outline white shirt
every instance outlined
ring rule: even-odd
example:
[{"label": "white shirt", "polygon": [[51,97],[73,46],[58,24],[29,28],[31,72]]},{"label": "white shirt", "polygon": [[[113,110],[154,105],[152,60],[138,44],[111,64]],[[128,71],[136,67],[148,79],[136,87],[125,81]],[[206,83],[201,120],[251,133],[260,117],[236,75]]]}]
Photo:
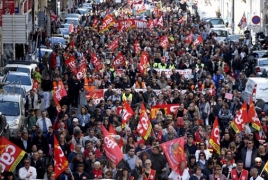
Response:
[{"label": "white shirt", "polygon": [[[40,129],[43,131],[43,118],[42,117],[38,119],[36,123],[36,124],[39,128]],[[45,119],[46,122],[47,132],[49,132],[49,127],[52,126],[51,120],[48,118]]]},{"label": "white shirt", "polygon": [[[206,149],[205,151],[204,149],[204,152],[206,156],[206,160],[207,160],[211,157],[211,153]],[[197,162],[199,159],[200,150],[198,150],[195,152],[196,160]]]},{"label": "white shirt", "polygon": [[36,169],[37,168],[35,168],[31,166],[30,166],[28,170],[24,167],[20,168],[19,171],[19,178],[24,180],[25,178],[26,180],[26,175],[27,177],[30,173],[31,171],[32,175],[28,178],[31,179],[36,179],[37,174]]},{"label": "white shirt", "polygon": [[169,179],[178,180],[189,180],[190,178],[189,171],[188,173],[188,169],[189,168],[185,169],[181,177],[177,172],[173,171],[172,171],[168,177]]},{"label": "white shirt", "polygon": [[[262,177],[258,176],[255,180],[264,180]],[[253,177],[251,177],[250,180],[253,180]]]}]

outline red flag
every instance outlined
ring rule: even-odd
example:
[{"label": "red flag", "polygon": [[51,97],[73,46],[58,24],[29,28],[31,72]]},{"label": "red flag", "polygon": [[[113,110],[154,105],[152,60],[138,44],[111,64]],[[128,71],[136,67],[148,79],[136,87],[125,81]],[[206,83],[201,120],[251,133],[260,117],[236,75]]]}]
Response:
[{"label": "red flag", "polygon": [[119,43],[119,38],[114,39],[111,43],[112,44],[109,44],[108,48],[110,51],[114,51],[117,47],[118,49]]},{"label": "red flag", "polygon": [[128,18],[126,22],[125,23],[125,27],[127,31],[128,31],[136,27],[135,21],[134,20],[129,18],[129,20]]},{"label": "red flag", "polygon": [[134,52],[135,54],[139,54],[141,50],[140,45],[138,41],[139,40],[135,40],[134,47]]},{"label": "red flag", "polygon": [[133,117],[134,113],[132,109],[129,104],[125,101],[123,102],[122,117],[122,128],[125,128],[126,124],[131,117],[132,115]]},{"label": "red flag", "polygon": [[56,102],[60,102],[61,99],[65,96],[67,96],[67,93],[64,87],[62,88],[60,88],[54,92],[53,97]]},{"label": "red flag", "polygon": [[199,35],[193,43],[193,46],[197,46],[198,44],[203,43],[203,40],[201,35]]},{"label": "red flag", "polygon": [[36,78],[35,78],[33,82],[32,89],[36,92],[37,92],[39,84]]},{"label": "red flag", "polygon": [[192,31],[190,34],[186,36],[185,41],[186,44],[190,44],[193,40]]},{"label": "red flag", "polygon": [[220,130],[218,121],[218,117],[216,117],[214,122],[212,131],[210,137],[209,142],[210,144],[216,152],[220,155]]},{"label": "red flag", "polygon": [[186,156],[184,152],[184,148],[185,142],[184,137],[182,137],[160,144],[160,145],[165,155],[172,170],[177,172],[178,170],[178,166],[181,161],[186,161]]},{"label": "red flag", "polygon": [[160,38],[160,46],[164,47],[162,48],[166,50],[168,48],[169,42],[168,37],[166,36],[164,36]]},{"label": "red flag", "polygon": [[183,15],[183,16],[178,22],[180,25],[183,21],[184,23],[187,19],[187,14]]},{"label": "red flag", "polygon": [[157,24],[158,26],[163,27],[164,26],[163,21],[163,17],[161,16],[158,20]]},{"label": "red flag", "polygon": [[84,76],[87,70],[87,66],[88,65],[84,64],[80,66],[77,72],[76,76],[78,80],[82,79]]},{"label": "red flag", "polygon": [[149,29],[153,29],[154,27],[154,21],[153,20],[149,20],[147,23],[147,28]]},{"label": "red flag", "polygon": [[144,51],[143,50],[141,57],[140,58],[140,62],[138,66],[138,69],[140,73],[144,73],[146,71],[146,67],[148,62],[148,57],[146,52]]},{"label": "red flag", "polygon": [[16,168],[17,166],[24,156],[25,155],[25,151],[24,151],[15,144],[14,144],[7,139],[3,136],[0,139],[0,154],[1,156],[0,161],[0,165],[4,168],[2,169],[8,171],[13,172]]},{"label": "red flag", "polygon": [[146,110],[143,103],[142,102],[141,108],[141,112],[139,122],[136,130],[141,137],[145,140],[147,140],[150,134],[152,129],[152,125],[149,118],[148,117],[148,116],[146,112]]},{"label": "red flag", "polygon": [[93,25],[92,25],[94,29],[96,29],[98,25],[98,19],[96,18],[94,18],[93,23]]},{"label": "red flag", "polygon": [[115,69],[116,69],[121,66],[125,66],[126,62],[125,63],[125,59],[122,52],[119,52],[115,58],[113,59],[112,64]]},{"label": "red flag", "polygon": [[65,63],[69,68],[72,73],[72,74],[76,75],[77,73],[77,67],[76,63],[75,56],[72,56],[68,58],[65,62]]},{"label": "red flag", "polygon": [[107,14],[103,20],[102,24],[99,31],[100,31],[100,33],[107,31],[109,28],[110,27],[114,25],[115,23],[115,21],[112,15],[113,14],[108,14],[108,16]]},{"label": "red flag", "polygon": [[110,124],[109,129],[109,133],[116,135],[117,134],[113,126],[111,125],[113,124]]},{"label": "red flag", "polygon": [[94,54],[96,53],[92,54],[91,59],[92,64],[93,64],[97,71],[99,71],[103,68],[103,64],[102,63],[98,58],[96,54]]},{"label": "red flag", "polygon": [[66,169],[68,168],[68,162],[60,146],[59,145],[58,141],[55,135],[54,136],[54,167],[55,179]]},{"label": "red flag", "polygon": [[107,131],[103,125],[102,126],[102,131],[103,135],[104,147],[106,155],[113,163],[117,165],[123,158],[124,156],[118,145],[113,137],[113,135],[110,135],[108,131]]},{"label": "red flag", "polygon": [[72,22],[69,27],[69,31],[70,33],[74,32],[74,24]]},{"label": "red flag", "polygon": [[241,131],[242,131],[243,127],[242,124],[245,124],[247,120],[247,105],[245,101],[242,106],[236,115],[234,119],[231,123],[231,126],[237,134],[238,133]]},{"label": "red flag", "polygon": [[248,117],[247,122],[251,122],[253,128],[257,130],[258,131],[260,131],[261,127],[261,124],[256,112],[252,98],[251,96],[250,98],[250,102],[248,112]]}]

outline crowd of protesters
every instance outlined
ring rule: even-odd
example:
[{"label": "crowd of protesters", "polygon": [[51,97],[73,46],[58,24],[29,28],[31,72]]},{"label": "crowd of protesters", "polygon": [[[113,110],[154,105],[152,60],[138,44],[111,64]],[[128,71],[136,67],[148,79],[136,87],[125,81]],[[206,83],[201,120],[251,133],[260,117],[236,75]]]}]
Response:
[{"label": "crowd of protesters", "polygon": [[[114,179],[125,180],[129,179],[172,180],[207,180],[244,179],[257,180],[268,179],[268,173],[262,170],[268,159],[267,148],[267,126],[268,116],[261,114],[259,118],[262,126],[260,131],[254,131],[249,124],[244,124],[244,130],[236,134],[229,125],[243,104],[241,93],[245,88],[247,78],[243,72],[242,58],[249,53],[247,46],[237,43],[233,45],[218,42],[213,38],[217,36],[213,32],[209,34],[210,24],[200,21],[198,14],[191,14],[186,2],[182,0],[178,3],[172,2],[162,3],[166,11],[162,13],[164,27],[157,26],[152,29],[132,29],[128,31],[119,32],[115,27],[103,33],[98,33],[98,28],[93,28],[93,20],[98,19],[100,25],[107,12],[111,12],[127,6],[109,1],[92,6],[94,11],[91,15],[82,17],[83,22],[70,37],[70,41],[74,40],[75,46],[68,44],[65,49],[55,49],[49,57],[46,53],[42,58],[42,65],[36,69],[36,77],[44,76],[40,79],[40,88],[43,92],[46,110],[42,110],[38,118],[39,103],[38,92],[32,90],[25,105],[28,116],[26,120],[28,132],[19,132],[18,137],[12,140],[20,147],[28,153],[27,157],[17,170],[20,178],[54,179],[53,152],[53,134],[57,137],[60,146],[69,163],[69,167],[58,177],[59,180],[102,179]],[[145,141],[136,132],[142,102],[145,104],[149,118],[151,107],[156,105],[179,104],[179,108],[174,112],[167,114],[163,108],[156,113],[156,118],[150,118],[153,126],[149,139]],[[177,171],[172,171],[159,144],[175,139],[181,137],[185,137],[185,151],[188,161],[179,163]],[[115,137],[124,155],[124,160],[117,165],[111,162],[104,153],[101,128],[103,124],[108,131],[111,124],[117,133]],[[78,65],[84,55],[88,63],[87,71],[82,79],[78,80],[76,74],[72,74],[65,64],[66,56],[75,55]],[[210,135],[215,117],[219,118],[221,134],[220,141],[220,154],[215,153],[209,143]],[[60,102],[61,110],[58,114],[56,104],[51,95],[54,87],[53,83],[63,81],[67,94]],[[140,73],[138,69],[140,54],[134,53],[134,44],[136,40],[140,43],[141,51],[146,51],[149,57],[148,70],[144,73]],[[134,114],[127,123],[126,127],[122,128],[121,114],[117,110],[125,99],[130,104]],[[103,99],[98,102],[92,96],[84,102],[85,97],[85,81],[95,89],[106,89]],[[119,52],[122,52],[127,62],[120,74],[114,69],[111,62]],[[196,46],[185,43],[187,37],[191,32],[194,40],[201,34],[203,42]],[[100,71],[96,71],[91,58],[94,52],[104,65]],[[165,50],[158,44],[161,36],[169,36],[169,47]],[[106,47],[119,36],[119,47],[113,52]],[[191,76],[186,77],[175,70],[191,69]],[[156,69],[171,69],[172,74],[168,76],[155,70]],[[155,12],[151,12],[146,20],[157,18]],[[187,21],[179,23],[177,22],[187,13]],[[226,99],[226,93],[234,94],[232,99]],[[26,169],[30,167],[36,168],[28,175]],[[115,20],[121,20],[123,16],[115,16]],[[154,90],[161,90],[157,95]],[[126,13],[127,18],[133,16]],[[140,93],[136,89],[143,89]]]}]

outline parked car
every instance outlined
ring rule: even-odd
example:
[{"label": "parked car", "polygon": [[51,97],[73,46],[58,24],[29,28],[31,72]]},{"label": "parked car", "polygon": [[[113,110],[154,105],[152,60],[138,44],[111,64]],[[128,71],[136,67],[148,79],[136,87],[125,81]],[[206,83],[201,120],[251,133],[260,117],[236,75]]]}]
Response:
[{"label": "parked car", "polygon": [[56,45],[61,44],[63,47],[64,49],[66,46],[66,38],[65,40],[63,36],[59,37],[58,36],[54,37],[53,36],[48,39],[50,42],[52,47]]},{"label": "parked car", "polygon": [[91,9],[87,7],[82,7],[84,8],[78,8],[76,11],[76,13],[83,15],[88,15]]},{"label": "parked car", "polygon": [[80,25],[80,19],[78,18],[70,17],[66,17],[64,21],[65,24],[69,24],[73,23],[74,25],[75,26]]},{"label": "parked car", "polygon": [[228,40],[230,32],[231,29],[229,28],[211,28],[209,32],[209,35],[212,31],[217,34],[217,37],[215,37],[215,40],[219,42],[224,42]]},{"label": "parked car", "polygon": [[267,77],[268,67],[268,58],[258,58],[256,62],[255,69],[256,76],[261,77]]},{"label": "parked car", "polygon": [[10,61],[4,68],[2,72],[0,72],[0,81],[1,83],[4,77],[4,75],[6,75],[9,71],[18,72],[23,72],[31,75],[31,77],[32,77],[36,67],[37,67],[37,63],[36,62],[26,61]]},{"label": "parked car", "polygon": [[19,94],[22,96],[24,104],[25,102],[26,104],[26,92],[25,88],[19,85],[13,84],[7,84],[9,85],[4,85],[2,88],[3,91],[8,93],[12,93]]},{"label": "parked car", "polygon": [[59,28],[59,33],[65,38],[63,39],[68,39],[69,37],[69,32],[70,34],[69,29],[70,28]]},{"label": "parked car", "polygon": [[1,92],[0,95],[0,111],[6,118],[9,125],[9,129],[10,133],[9,132],[10,137],[16,137],[18,132],[19,131],[23,130],[23,129],[25,126],[25,110],[22,96],[20,94],[16,94],[12,93]]},{"label": "parked car", "polygon": [[67,14],[65,18],[77,18],[81,19],[81,14],[71,13],[73,14]]},{"label": "parked car", "polygon": [[255,109],[258,115],[260,115],[262,112],[267,113],[268,113],[268,97],[265,98],[257,99],[257,102],[255,104]]},{"label": "parked car", "polygon": [[[34,53],[32,54],[30,54],[32,61],[39,62],[39,49],[36,49]],[[52,49],[44,48],[40,48],[40,53],[41,51],[40,56],[41,59],[44,55],[46,51],[47,53],[48,51],[48,57],[49,57],[53,50]]]},{"label": "parked car", "polygon": [[254,54],[257,54],[257,58],[264,58],[262,57],[268,54],[268,50],[259,50],[257,51],[253,51]]},{"label": "parked car", "polygon": [[33,81],[28,73],[19,72],[15,72],[11,71],[7,73],[4,77],[2,83],[7,84],[14,84],[24,87],[26,91],[26,93],[29,93],[32,88]]},{"label": "parked car", "polygon": [[201,21],[204,21],[211,24],[212,26],[217,25],[224,25],[224,20],[222,18],[218,18],[214,17],[215,18],[211,17],[205,17],[207,18],[202,18]]}]

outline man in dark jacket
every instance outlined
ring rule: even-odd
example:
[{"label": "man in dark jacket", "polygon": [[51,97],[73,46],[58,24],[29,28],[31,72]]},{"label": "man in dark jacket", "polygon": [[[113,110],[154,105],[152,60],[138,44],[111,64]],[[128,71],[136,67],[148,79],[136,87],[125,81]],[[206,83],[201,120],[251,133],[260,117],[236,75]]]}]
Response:
[{"label": "man in dark jacket", "polygon": [[77,165],[77,172],[74,173],[73,176],[75,180],[91,179],[94,179],[94,177],[91,173],[91,176],[89,173],[85,172],[84,171],[84,165],[85,164],[81,163]]},{"label": "man in dark jacket", "polygon": [[156,172],[157,179],[162,179],[161,176],[162,173],[166,171],[167,171],[166,164],[167,162],[165,156],[160,153],[159,148],[160,147],[157,146],[153,147],[153,151],[151,155],[150,154],[150,159],[152,162],[152,166],[151,168],[157,171]]},{"label": "man in dark jacket", "polygon": [[250,139],[249,139],[246,147],[242,148],[239,154],[239,157],[243,162],[246,170],[250,170],[251,167],[255,164],[254,161],[255,163],[255,158],[258,157],[259,157],[259,153],[257,149],[254,146],[254,141]]}]

